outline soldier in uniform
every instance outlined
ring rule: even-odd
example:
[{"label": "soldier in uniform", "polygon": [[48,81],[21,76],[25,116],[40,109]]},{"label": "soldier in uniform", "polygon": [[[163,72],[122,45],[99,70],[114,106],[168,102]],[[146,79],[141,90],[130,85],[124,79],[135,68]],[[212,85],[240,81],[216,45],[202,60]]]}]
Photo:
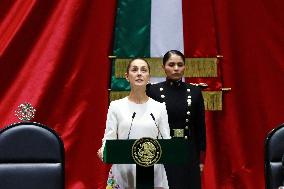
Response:
[{"label": "soldier in uniform", "polygon": [[185,58],[183,54],[176,50],[171,50],[166,53],[163,58],[163,68],[167,77],[165,82],[154,84],[148,84],[147,89],[147,94],[153,99],[166,104],[171,135],[171,137],[183,137],[187,142],[187,150],[189,153],[189,159],[187,165],[166,165],[166,171],[170,189],[201,189],[201,180],[200,176],[203,169],[206,144],[205,121],[204,102],[200,88],[196,86],[182,82],[182,78],[185,70]]}]

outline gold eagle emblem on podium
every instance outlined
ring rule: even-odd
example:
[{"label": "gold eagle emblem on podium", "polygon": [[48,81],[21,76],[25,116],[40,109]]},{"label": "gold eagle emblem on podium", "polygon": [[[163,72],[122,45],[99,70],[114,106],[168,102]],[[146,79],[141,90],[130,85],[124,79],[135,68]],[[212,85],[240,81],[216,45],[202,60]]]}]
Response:
[{"label": "gold eagle emblem on podium", "polygon": [[162,154],[162,150],[160,145],[158,141],[152,138],[144,137],[146,138],[141,138],[135,141],[132,147],[132,157],[136,164],[137,164],[144,167],[148,167],[152,166],[157,163],[160,159]]}]

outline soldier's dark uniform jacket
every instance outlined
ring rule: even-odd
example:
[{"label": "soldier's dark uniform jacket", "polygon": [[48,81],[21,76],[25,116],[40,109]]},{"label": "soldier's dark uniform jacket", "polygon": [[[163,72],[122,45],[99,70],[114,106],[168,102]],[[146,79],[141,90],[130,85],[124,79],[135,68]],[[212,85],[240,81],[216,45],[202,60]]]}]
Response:
[{"label": "soldier's dark uniform jacket", "polygon": [[204,102],[200,88],[196,86],[179,81],[175,81],[167,80],[167,81],[155,84],[147,84],[147,95],[155,100],[166,104],[168,115],[168,119],[172,137],[182,137],[188,142],[187,149],[189,153],[189,162],[185,165],[165,165],[170,189],[201,189],[199,162],[200,164],[200,153],[204,154],[206,146],[206,144]]}]

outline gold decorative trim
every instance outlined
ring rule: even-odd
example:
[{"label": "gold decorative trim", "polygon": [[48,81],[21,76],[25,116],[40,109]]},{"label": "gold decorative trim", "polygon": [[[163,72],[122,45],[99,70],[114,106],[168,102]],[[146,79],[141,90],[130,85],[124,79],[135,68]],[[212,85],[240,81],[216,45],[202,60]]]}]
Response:
[{"label": "gold decorative trim", "polygon": [[205,110],[212,111],[218,111],[222,110],[222,91],[202,91],[203,99],[204,97],[204,102]]},{"label": "gold decorative trim", "polygon": [[[205,110],[210,111],[218,111],[222,110],[222,91],[202,91],[203,96],[204,100],[204,102]],[[123,98],[129,95],[129,91],[110,91],[109,98],[110,102],[111,101]]]},{"label": "gold decorative trim", "polygon": [[186,61],[186,69],[184,75],[186,77],[216,77],[218,76],[217,69],[217,65],[218,59],[216,58],[187,58]]},{"label": "gold decorative trim", "polygon": [[109,96],[109,100],[110,102],[116,100],[123,98],[129,95],[130,92],[128,91],[110,91]]},{"label": "gold decorative trim", "polygon": [[[184,75],[184,77],[217,77],[218,73],[217,72],[217,68],[218,58],[186,58],[185,64],[186,68]],[[162,58],[143,58],[148,61],[151,69],[151,76],[156,77],[165,77],[164,70],[160,68],[162,68]],[[126,70],[128,64],[131,59],[129,58],[116,58],[114,62],[115,64],[115,77],[120,78],[124,78]]]}]

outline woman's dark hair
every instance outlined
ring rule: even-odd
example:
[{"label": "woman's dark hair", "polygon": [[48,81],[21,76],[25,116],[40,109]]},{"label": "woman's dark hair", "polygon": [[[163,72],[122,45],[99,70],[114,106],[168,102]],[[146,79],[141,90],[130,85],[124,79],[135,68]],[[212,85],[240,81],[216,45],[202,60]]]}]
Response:
[{"label": "woman's dark hair", "polygon": [[148,67],[149,72],[150,74],[150,65],[149,64],[145,59],[141,58],[134,58],[130,60],[127,66],[126,73],[129,73],[129,71],[131,64],[134,60],[142,60],[146,62]]},{"label": "woman's dark hair", "polygon": [[181,57],[184,63],[185,63],[185,56],[180,51],[176,50],[171,50],[167,52],[163,57],[163,65],[167,64],[166,63],[172,55],[176,55]]}]

